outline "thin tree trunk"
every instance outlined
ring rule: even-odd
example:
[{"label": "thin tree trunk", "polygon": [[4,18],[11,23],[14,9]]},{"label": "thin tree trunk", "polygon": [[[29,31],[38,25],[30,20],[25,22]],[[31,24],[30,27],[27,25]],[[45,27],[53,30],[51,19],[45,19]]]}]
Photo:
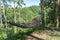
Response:
[{"label": "thin tree trunk", "polygon": [[58,29],[59,25],[59,0],[57,0],[56,11],[56,26]]},{"label": "thin tree trunk", "polygon": [[46,24],[47,20],[46,17],[47,19],[47,12],[46,14],[47,11],[45,7],[44,11],[45,10],[44,14],[45,26],[46,28],[47,26],[47,22]]},{"label": "thin tree trunk", "polygon": [[59,20],[58,11],[58,7],[56,7],[56,26],[58,29],[59,25]]},{"label": "thin tree trunk", "polygon": [[0,15],[0,19],[1,25],[2,27],[2,18],[1,14],[2,16],[2,12]]},{"label": "thin tree trunk", "polygon": [[41,2],[41,6],[40,4],[41,8],[41,20],[42,18],[41,22],[42,20],[42,26],[43,30],[45,26],[44,14],[44,0],[40,0]]},{"label": "thin tree trunk", "polygon": [[20,5],[19,7],[19,21],[20,19]]},{"label": "thin tree trunk", "polygon": [[[14,3],[14,20],[16,24],[16,18],[15,7],[15,0]],[[14,33],[18,32],[17,31],[16,29],[17,29],[15,25],[14,29]]]},{"label": "thin tree trunk", "polygon": [[[3,8],[3,13],[5,20],[7,20],[5,14],[5,9],[4,0],[2,0]],[[6,21],[5,23],[6,31],[7,36],[8,38],[8,29]],[[7,40],[8,40],[9,39],[7,39]]]}]

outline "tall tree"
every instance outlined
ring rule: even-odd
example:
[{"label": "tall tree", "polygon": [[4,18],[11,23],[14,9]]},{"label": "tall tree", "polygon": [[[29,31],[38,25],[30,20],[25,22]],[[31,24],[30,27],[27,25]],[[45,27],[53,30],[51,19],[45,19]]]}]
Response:
[{"label": "tall tree", "polygon": [[45,26],[44,14],[44,0],[40,0],[41,12],[41,19],[43,30]]},{"label": "tall tree", "polygon": [[60,10],[59,12],[60,8],[60,0],[57,0],[56,11],[56,26],[58,29],[59,26],[59,22],[60,24],[59,20],[59,16]]},{"label": "tall tree", "polygon": [[[7,20],[6,17],[5,10],[5,6],[6,0],[2,0],[3,10],[3,14],[1,15],[3,15],[5,20]],[[8,38],[8,29],[6,21],[5,24],[7,36]],[[8,40],[8,39],[7,38],[7,40]]]},{"label": "tall tree", "polygon": [[[16,1],[17,0],[14,0],[14,20],[16,24],[16,16],[15,7],[16,3],[15,5]],[[16,34],[17,30],[16,25],[14,28],[14,31]]]},{"label": "tall tree", "polygon": [[2,27],[2,9],[3,9],[1,5],[0,6],[0,21]]},{"label": "tall tree", "polygon": [[[18,13],[19,17],[19,21],[20,19],[20,6],[21,8],[23,3],[24,4],[23,0],[14,0],[14,20],[16,24],[16,19],[17,15],[16,17],[15,6],[16,6],[15,3],[18,4],[19,8],[19,15]],[[15,30],[15,34],[17,30],[16,31],[17,28],[15,26],[14,30],[15,28],[14,32]]]}]

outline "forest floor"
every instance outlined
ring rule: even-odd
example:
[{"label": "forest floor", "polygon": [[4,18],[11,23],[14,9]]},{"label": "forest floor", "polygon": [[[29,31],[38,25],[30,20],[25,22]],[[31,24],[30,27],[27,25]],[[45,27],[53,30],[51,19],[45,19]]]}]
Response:
[{"label": "forest floor", "polygon": [[[9,34],[7,38],[3,39],[6,40],[4,39],[15,40],[60,40],[60,28],[51,28],[53,29],[49,28],[42,30],[41,29],[39,30],[33,31],[35,32],[30,32],[31,30],[30,28],[26,34],[26,31],[22,30],[22,32],[20,27],[19,32],[20,33],[14,34],[13,35],[13,31],[9,33],[12,33],[10,34]],[[4,34],[3,36],[5,37]],[[1,38],[0,37],[0,39],[1,39]]]},{"label": "forest floor", "polygon": [[43,31],[39,31],[31,33],[27,38],[27,40],[60,40],[60,32],[58,31],[52,30],[54,31],[49,30],[45,30]]}]

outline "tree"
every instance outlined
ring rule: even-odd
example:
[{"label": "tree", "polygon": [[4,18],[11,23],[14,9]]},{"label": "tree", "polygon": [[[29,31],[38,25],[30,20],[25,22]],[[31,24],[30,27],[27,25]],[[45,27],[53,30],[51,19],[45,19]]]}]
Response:
[{"label": "tree", "polygon": [[[24,4],[23,0],[14,0],[14,19],[16,23],[16,16],[17,18],[15,11],[15,3],[17,3],[19,7],[19,15],[18,13],[19,17],[19,21],[20,19],[20,6],[23,6],[20,4]],[[17,30],[16,31],[16,27],[13,29],[15,29],[14,32],[15,30],[15,34]]]},{"label": "tree", "polygon": [[[16,18],[17,18],[15,10],[15,6],[16,0],[14,0],[14,20],[16,24]],[[14,28],[14,31],[16,34],[17,30],[16,25]]]},{"label": "tree", "polygon": [[40,5],[41,3],[40,7],[41,5],[41,18],[43,30],[45,26],[44,14],[44,0],[39,0],[41,1]]},{"label": "tree", "polygon": [[36,19],[35,17],[31,23],[31,21],[27,23],[21,23],[13,21],[13,22],[8,21],[10,22],[6,21],[4,21],[12,25],[13,25],[20,27],[25,28],[29,27],[27,28],[31,27],[35,27],[41,20],[39,15]]},{"label": "tree", "polygon": [[19,14],[18,13],[19,17],[19,21],[20,19],[20,9],[21,11],[20,7],[21,9],[22,5],[25,5],[24,0],[17,0],[16,2],[19,8]]},{"label": "tree", "polygon": [[[6,18],[5,9],[5,5],[6,1],[4,0],[2,0],[3,10],[3,15],[5,20],[8,20]],[[8,29],[6,21],[5,23],[6,31],[7,35],[8,35]],[[8,36],[7,36],[7,37],[8,37]]]},{"label": "tree", "polygon": [[3,9],[1,5],[0,6],[0,22],[2,27],[2,15],[1,17],[2,13],[2,9]]},{"label": "tree", "polygon": [[59,9],[60,5],[60,0],[57,0],[56,11],[56,26],[58,29],[59,25],[59,16],[60,10],[59,12],[60,8]]}]

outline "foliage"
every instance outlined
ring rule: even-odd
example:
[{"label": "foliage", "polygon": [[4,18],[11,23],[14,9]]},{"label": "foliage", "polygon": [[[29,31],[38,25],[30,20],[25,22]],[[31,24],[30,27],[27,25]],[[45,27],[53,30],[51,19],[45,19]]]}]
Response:
[{"label": "foliage", "polygon": [[[35,17],[40,16],[40,12],[41,10],[40,10],[41,8],[38,6],[35,5],[34,6],[30,6],[30,7],[24,7],[24,8],[20,8],[16,6],[15,8],[12,8],[11,6],[10,7],[8,6],[9,4],[7,3],[7,1],[10,3],[11,3],[13,2],[16,1],[16,4],[21,7],[23,3],[25,5],[23,2],[23,0],[21,1],[20,0],[7,0],[7,1],[6,0],[4,1],[5,2],[5,7],[6,9],[5,9],[5,13],[7,17],[7,20],[14,21],[14,12],[13,11],[14,11],[14,9],[15,9],[15,13],[17,17],[17,20],[19,22],[20,21],[22,24],[24,22],[26,23],[26,22],[32,21],[32,19],[34,19]],[[8,37],[6,36],[7,34],[6,34],[6,29],[5,26],[3,24],[1,24],[1,22],[0,22],[0,40],[6,40],[6,39],[9,39],[9,40],[17,40],[17,39],[25,40],[23,38],[25,38],[25,36],[27,36],[28,34],[32,33],[32,32],[40,29],[41,24],[38,25],[37,26],[36,28],[19,28],[18,26],[17,29],[18,30],[16,34],[15,35],[13,30],[12,25],[8,24],[8,33],[10,33],[8,34]],[[45,24],[47,27],[56,27],[56,0],[44,0],[44,12],[45,14],[44,14],[45,19],[44,20],[45,20],[45,23],[47,23]],[[20,20],[19,20],[19,14],[20,14]],[[2,13],[2,10],[0,11],[0,13]],[[20,13],[19,13],[19,10],[20,10]],[[0,3],[2,0],[1,0]],[[21,5],[20,2],[21,2]],[[1,14],[0,14],[1,15]],[[1,18],[0,19],[1,19]],[[60,20],[60,19],[59,19]],[[1,20],[0,20],[1,21]],[[60,21],[59,21],[60,22]],[[20,38],[21,37],[21,38]]]},{"label": "foliage", "polygon": [[[40,9],[39,9],[39,6],[31,6],[31,7],[19,8],[17,7],[15,9],[16,12],[15,12],[17,17],[17,21],[18,21],[18,18],[19,17],[18,14],[19,12],[18,11],[19,9],[22,9],[20,10],[21,13],[20,13],[20,22],[29,22],[29,21],[32,21],[33,18],[35,18],[36,16],[39,16],[39,11]],[[13,17],[14,17],[14,14],[13,14],[14,8],[8,8],[5,10],[6,16],[7,17],[7,20],[10,20],[13,21],[14,20]],[[19,28],[17,27],[17,30],[19,30],[17,31],[18,34],[20,32],[27,35],[27,34],[30,34],[31,32],[33,32],[33,29],[36,29],[36,28]],[[17,40],[17,35],[15,36],[15,34],[13,34],[13,28],[12,28],[12,25],[8,25],[8,32],[9,32],[9,35],[7,39],[14,39],[16,37]],[[1,27],[1,29],[0,29],[2,32],[0,35],[2,35],[2,33],[5,35],[7,34],[4,34],[4,30],[5,32],[7,31],[5,31],[5,27]],[[1,40],[3,40],[3,38],[5,39],[5,37],[2,37],[2,36],[1,37],[2,39]],[[10,38],[13,37],[13,38]],[[29,29],[31,29],[29,30]],[[33,9],[34,8],[34,9]],[[15,37],[14,36],[15,36]]]}]

